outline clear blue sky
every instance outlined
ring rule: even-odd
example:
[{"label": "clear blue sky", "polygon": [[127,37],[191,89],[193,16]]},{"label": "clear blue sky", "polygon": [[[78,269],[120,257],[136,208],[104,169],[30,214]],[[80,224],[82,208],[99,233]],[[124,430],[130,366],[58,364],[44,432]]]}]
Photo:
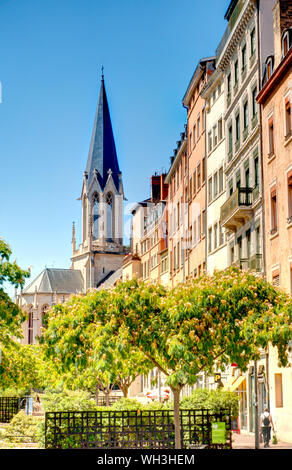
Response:
[{"label": "clear blue sky", "polygon": [[64,268],[70,267],[72,221],[76,222],[77,241],[80,242],[81,208],[79,198],[86,163],[100,83],[100,69],[104,66],[105,80],[119,161],[127,199],[133,202],[149,197],[151,173],[169,169],[169,159],[186,119],[186,112],[182,105],[182,98],[200,58],[213,55],[227,25],[223,16],[231,0],[0,0],[0,79],[2,87],[2,102],[0,106],[0,156],[1,160],[0,209],[0,236],[9,243],[20,267],[32,266],[32,280],[45,266]]}]

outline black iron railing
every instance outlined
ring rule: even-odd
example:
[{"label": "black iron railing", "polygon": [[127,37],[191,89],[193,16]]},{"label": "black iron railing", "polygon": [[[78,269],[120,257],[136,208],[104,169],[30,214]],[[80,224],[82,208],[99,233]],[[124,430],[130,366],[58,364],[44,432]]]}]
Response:
[{"label": "black iron railing", "polygon": [[[175,445],[174,414],[172,410],[137,410],[133,411],[125,411],[47,412],[45,416],[45,448],[90,448],[133,449],[137,448],[144,449],[172,449]],[[180,410],[181,436],[182,449],[202,445],[208,448],[232,448],[231,431],[231,410],[223,409],[217,413],[213,413],[208,410]],[[226,438],[225,443],[219,444],[212,443],[212,422],[225,422],[226,432]]]},{"label": "black iron railing", "polygon": [[97,406],[110,406],[112,405],[121,399],[121,396],[109,396],[107,401],[106,396],[102,395],[99,395],[99,396],[95,398]]},{"label": "black iron railing", "polygon": [[21,409],[22,403],[21,399],[17,397],[0,397],[0,422],[3,423],[9,423],[12,419],[18,412]]}]

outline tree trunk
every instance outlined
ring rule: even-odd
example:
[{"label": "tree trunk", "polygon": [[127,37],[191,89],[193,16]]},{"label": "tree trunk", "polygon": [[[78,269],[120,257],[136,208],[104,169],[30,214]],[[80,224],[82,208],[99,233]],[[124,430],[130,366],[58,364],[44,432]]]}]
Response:
[{"label": "tree trunk", "polygon": [[122,391],[124,398],[127,398],[128,396],[128,394],[129,386],[124,386],[126,385],[120,387]]},{"label": "tree trunk", "polygon": [[98,385],[96,385],[95,393],[95,397],[96,405],[98,405],[98,401],[99,391]]},{"label": "tree trunk", "polygon": [[109,399],[111,391],[112,390],[107,390],[103,393],[105,393],[106,402],[106,406],[109,406]]},{"label": "tree trunk", "polygon": [[175,449],[181,449],[181,438],[180,419],[180,414],[179,410],[180,402],[180,394],[181,388],[174,388],[170,387],[173,393],[174,399],[174,416],[175,436]]}]

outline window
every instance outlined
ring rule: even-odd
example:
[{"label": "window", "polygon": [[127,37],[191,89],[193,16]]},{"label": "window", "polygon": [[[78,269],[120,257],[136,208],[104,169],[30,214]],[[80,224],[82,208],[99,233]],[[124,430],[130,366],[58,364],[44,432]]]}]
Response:
[{"label": "window", "polygon": [[251,52],[251,56],[253,56],[255,52],[255,29],[254,27],[250,34],[250,38]]},{"label": "window", "polygon": [[257,88],[254,88],[252,92],[252,111],[253,117],[255,117],[257,113],[257,103],[256,99],[257,93]]},{"label": "window", "polygon": [[193,241],[195,244],[197,239],[196,226],[196,221],[194,221],[193,228]]},{"label": "window", "polygon": [[292,171],[291,169],[288,173],[287,177],[288,191],[288,218],[287,222],[290,223],[292,222]]},{"label": "window", "polygon": [[267,77],[265,78],[270,79],[271,76],[273,72],[273,62],[272,58],[269,58],[266,64],[266,71]]},{"label": "window", "polygon": [[218,85],[218,96],[222,95],[221,94],[221,90],[222,92],[221,87],[221,81]]},{"label": "window", "polygon": [[217,126],[216,124],[213,128],[213,145],[214,147],[217,145],[218,139],[217,130]]},{"label": "window", "polygon": [[99,195],[96,193],[94,193],[92,201],[93,207],[93,212],[92,217],[93,215],[92,225],[93,239],[95,240],[99,238],[100,234],[100,228],[101,230],[100,223],[100,210]]},{"label": "window", "polygon": [[192,196],[192,188],[193,190],[192,185],[192,177],[190,177],[189,186],[189,197],[191,200]]},{"label": "window", "polygon": [[33,308],[31,305],[28,310],[28,344],[33,344]]},{"label": "window", "polygon": [[202,129],[205,130],[205,109],[203,109],[202,112]]},{"label": "window", "polygon": [[284,57],[287,53],[290,47],[289,35],[289,31],[287,31],[283,34],[282,43],[282,57]]},{"label": "window", "polygon": [[112,220],[113,216],[112,211],[113,213],[113,197],[111,193],[108,193],[106,196],[106,219],[107,239],[112,239],[113,233]]},{"label": "window", "polygon": [[212,150],[212,133],[210,130],[208,133],[208,144],[209,154]]},{"label": "window", "polygon": [[245,187],[248,188],[250,187],[250,176],[249,163],[247,163],[247,166],[245,168]]},{"label": "window", "polygon": [[217,171],[214,175],[213,182],[214,180],[214,199],[218,194],[218,174]]},{"label": "window", "polygon": [[219,226],[219,246],[223,245],[224,241],[224,237],[222,227],[220,223]]},{"label": "window", "polygon": [[211,202],[212,200],[212,177],[210,177],[208,181],[208,201]]},{"label": "window", "polygon": [[223,127],[222,118],[220,118],[218,122],[218,141],[220,142],[222,140],[223,136]]},{"label": "window", "polygon": [[193,145],[195,145],[196,141],[196,123],[193,128]]},{"label": "window", "polygon": [[240,139],[240,118],[239,114],[237,114],[235,120],[235,124],[236,138],[237,143]]},{"label": "window", "polygon": [[274,187],[271,191],[271,234],[272,235],[277,232],[277,203],[276,188]]},{"label": "window", "polygon": [[210,227],[208,231],[208,252],[210,253],[212,250],[212,227]]},{"label": "window", "polygon": [[254,178],[255,186],[257,187],[259,184],[259,159],[257,155],[254,159]]},{"label": "window", "polygon": [[193,192],[195,196],[196,193],[196,170],[194,170],[193,177]]},{"label": "window", "polygon": [[228,187],[229,189],[229,195],[230,197],[233,193],[233,180],[230,180],[229,183]]},{"label": "window", "polygon": [[250,229],[246,231],[246,248],[247,258],[250,259],[251,253],[251,231]]},{"label": "window", "polygon": [[207,158],[203,157],[202,162],[202,184],[204,184],[206,179],[206,159]]},{"label": "window", "polygon": [[201,240],[201,216],[199,215],[197,219],[197,223],[198,235],[198,241]]},{"label": "window", "polygon": [[290,137],[292,133],[291,114],[291,104],[289,98],[286,98],[285,103],[285,139],[286,139]]},{"label": "window", "polygon": [[276,373],[275,376],[275,406],[278,407],[276,408],[283,407],[283,397],[282,378],[282,374],[280,373]]},{"label": "window", "polygon": [[273,121],[273,117],[271,117],[268,121],[268,138],[269,146],[269,156],[275,155],[274,154],[274,130]]},{"label": "window", "polygon": [[237,85],[238,81],[238,60],[236,60],[234,64],[234,76],[235,86]]},{"label": "window", "polygon": [[219,170],[219,192],[220,194],[223,190],[223,168],[222,166]]},{"label": "window", "polygon": [[232,153],[233,143],[233,133],[232,124],[231,124],[228,129],[228,137],[229,149],[229,153]]},{"label": "window", "polygon": [[197,139],[199,139],[201,133],[200,118],[198,118],[197,121]]},{"label": "window", "polygon": [[197,177],[198,189],[200,188],[201,184],[201,163],[199,163],[197,167]]},{"label": "window", "polygon": [[217,247],[217,242],[218,238],[217,240],[218,232],[218,225],[217,222],[214,226],[214,251]]},{"label": "window", "polygon": [[206,213],[205,208],[202,212],[202,235],[205,236],[206,234]]},{"label": "window", "polygon": [[248,126],[248,104],[247,100],[244,104],[243,109],[243,120],[244,128],[245,130]]},{"label": "window", "polygon": [[231,93],[231,75],[230,72],[227,78],[227,90],[229,96]]},{"label": "window", "polygon": [[277,270],[272,273],[272,285],[276,287],[279,287],[280,285],[280,274],[279,270]]},{"label": "window", "polygon": [[246,44],[243,45],[245,46],[243,46],[241,51],[242,67],[242,72],[244,72],[246,68]]}]

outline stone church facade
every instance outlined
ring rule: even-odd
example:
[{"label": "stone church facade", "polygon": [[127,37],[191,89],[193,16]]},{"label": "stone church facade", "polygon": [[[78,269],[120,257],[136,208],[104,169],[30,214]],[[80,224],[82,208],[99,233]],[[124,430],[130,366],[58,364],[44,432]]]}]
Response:
[{"label": "stone church facade", "polygon": [[103,74],[101,84],[86,167],[84,173],[81,194],[79,199],[82,205],[82,212],[81,243],[77,248],[76,243],[75,222],[72,231],[72,255],[70,269],[52,269],[46,268],[15,298],[18,305],[28,313],[28,319],[23,325],[23,344],[33,344],[37,342],[37,337],[41,335],[42,321],[43,316],[52,305],[67,301],[72,294],[83,293],[90,289],[96,289],[109,286],[120,280],[122,273],[122,265],[126,250],[123,244],[123,210],[124,192],[121,172],[119,167]]}]

